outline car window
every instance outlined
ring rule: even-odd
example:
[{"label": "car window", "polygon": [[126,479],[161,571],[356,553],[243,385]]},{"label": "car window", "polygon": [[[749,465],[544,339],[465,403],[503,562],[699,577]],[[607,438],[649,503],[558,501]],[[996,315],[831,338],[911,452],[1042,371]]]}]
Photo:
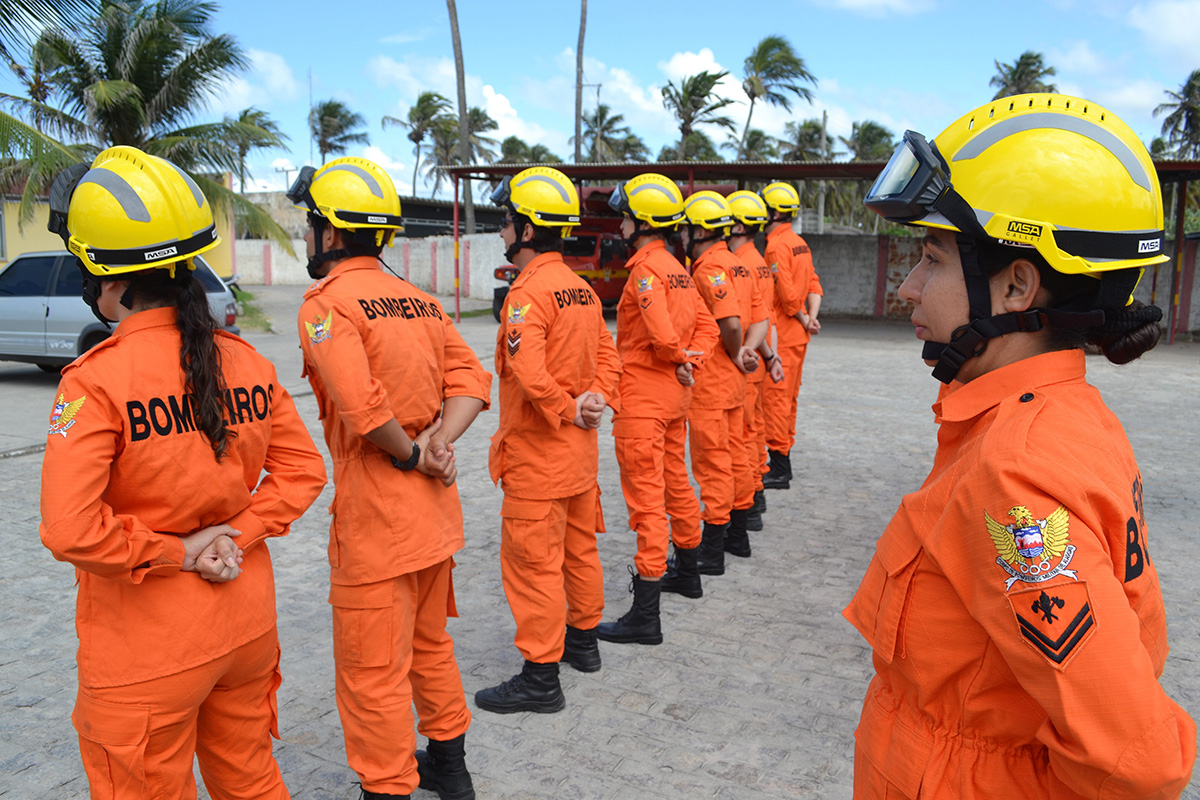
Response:
[{"label": "car window", "polygon": [[59,269],[59,273],[55,282],[53,296],[82,297],[83,284],[81,271],[74,257],[65,257]]},{"label": "car window", "polygon": [[597,238],[594,236],[577,236],[573,237],[565,237],[563,255],[569,257],[577,257],[584,258],[592,256],[595,252]]},{"label": "car window", "polygon": [[204,288],[206,293],[219,292],[223,292],[225,288],[224,284],[207,264],[203,260],[198,258],[196,261],[196,268],[192,274],[197,278]]},{"label": "car window", "polygon": [[58,256],[50,256],[33,256],[15,259],[0,275],[0,296],[45,296],[52,268]]}]

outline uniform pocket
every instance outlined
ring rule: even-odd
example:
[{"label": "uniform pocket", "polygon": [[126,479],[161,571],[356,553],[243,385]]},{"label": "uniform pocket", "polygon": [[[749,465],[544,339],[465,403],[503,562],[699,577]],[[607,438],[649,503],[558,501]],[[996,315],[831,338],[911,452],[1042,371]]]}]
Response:
[{"label": "uniform pocket", "polygon": [[923,552],[923,544],[906,524],[899,513],[877,542],[875,555],[861,584],[845,615],[871,645],[878,656],[890,664],[897,655],[902,658],[906,657],[903,631],[908,617],[912,586]]},{"label": "uniform pocket", "polygon": [[146,706],[118,704],[90,697],[81,689],[78,694],[72,720],[80,737],[80,749],[93,800],[109,800],[113,798],[149,796],[145,768],[145,753],[150,726],[150,709]]},{"label": "uniform pocket", "polygon": [[502,551],[506,556],[520,561],[537,562],[545,560],[550,554],[550,544],[547,534],[547,521],[555,504],[553,500],[529,500],[506,497],[502,505],[501,515],[503,519],[502,540]]},{"label": "uniform pocket", "polygon": [[393,581],[384,582],[361,585],[347,585],[331,584],[329,601],[333,609],[333,638],[335,662],[340,666],[363,668],[387,666],[392,660],[393,620]]}]

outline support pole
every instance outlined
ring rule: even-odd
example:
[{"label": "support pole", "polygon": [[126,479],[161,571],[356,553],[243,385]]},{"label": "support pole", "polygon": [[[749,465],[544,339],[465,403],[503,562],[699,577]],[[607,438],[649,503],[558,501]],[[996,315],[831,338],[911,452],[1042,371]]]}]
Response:
[{"label": "support pole", "polygon": [[688,197],[692,194],[694,190],[694,168],[690,166],[688,168]]},{"label": "support pole", "polygon": [[459,269],[459,244],[460,240],[459,223],[459,186],[458,175],[453,175],[454,195],[453,218],[454,265],[455,323],[460,323],[460,309],[459,286],[460,282]]},{"label": "support pole", "polygon": [[1178,315],[1179,293],[1179,278],[1181,273],[1184,248],[1184,242],[1188,184],[1188,180],[1181,180],[1178,184],[1178,200],[1176,204],[1175,239],[1174,255],[1172,261],[1170,307],[1168,344],[1174,344]]}]

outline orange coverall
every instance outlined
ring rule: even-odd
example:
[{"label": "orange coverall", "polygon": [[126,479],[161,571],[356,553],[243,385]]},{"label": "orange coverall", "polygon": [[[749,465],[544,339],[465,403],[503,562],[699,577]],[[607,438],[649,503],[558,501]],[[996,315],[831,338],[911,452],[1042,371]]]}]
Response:
[{"label": "orange coverall", "polygon": [[[235,434],[221,463],[216,461],[208,439],[198,432],[179,364],[180,341],[174,308],[156,308],[135,313],[121,322],[111,337],[65,368],[51,416],[42,477],[40,537],[56,558],[76,566],[79,693],[73,715],[92,798],[196,797],[192,758],[198,754],[201,773],[212,798],[288,798],[272,753],[271,735],[277,736],[275,692],[280,682],[274,582],[266,538],[287,535],[290,525],[315,499],[326,481],[323,461],[270,363],[239,338],[223,332],[215,334],[227,387],[226,416]],[[234,541],[245,552],[240,576],[217,584],[180,569],[185,551],[178,537],[223,522],[242,532]]]},{"label": "orange coverall", "polygon": [[[678,383],[676,366],[692,362],[698,375],[719,343],[717,326],[689,275],[658,238],[640,248],[627,263],[629,274],[618,305],[616,345],[622,361],[618,390],[621,407],[614,417],[613,434],[630,527],[637,536],[636,570],[643,577],[661,577],[666,570],[668,541],[688,550],[700,545],[700,507],[689,480],[685,457],[688,408],[693,390]],[[700,356],[687,356],[684,351],[701,352]]]},{"label": "orange coverall", "polygon": [[415,701],[421,734],[437,740],[451,740],[466,731],[471,720],[445,619],[456,614],[451,577],[452,555],[465,545],[459,491],[417,471],[397,471],[388,455],[364,436],[394,418],[412,438],[435,422],[446,397],[467,396],[489,402],[491,379],[435,298],[382,271],[376,258],[356,257],[341,262],[305,292],[298,321],[306,373],[318,401],[326,439],[333,459],[335,488],[329,549],[337,697],[349,762],[366,789],[377,793],[408,794],[417,786],[412,706]]},{"label": "orange coverall", "polygon": [[[744,407],[747,376],[732,361],[722,345],[718,343],[716,352],[704,371],[697,374],[689,415],[692,470],[700,487],[704,522],[720,525],[729,522],[730,510],[748,508],[753,504],[754,478],[744,441]],[[754,275],[729,251],[726,243],[722,241],[714,244],[696,259],[692,271],[693,279],[714,319],[738,317],[744,335],[753,322],[768,319],[768,313]]]},{"label": "orange coverall", "polygon": [[876,675],[869,686],[857,734],[854,798],[1119,798],[1176,798],[1189,780],[1196,753],[1196,725],[1158,684],[1169,647],[1159,578],[1149,555],[1139,470],[1121,425],[1086,380],[1082,350],[1038,354],[953,387],[934,407],[940,427],[933,470],[918,491],[905,497],[881,538],[858,592],[843,613],[873,647]]},{"label": "orange coverall", "polygon": [[779,383],[768,382],[763,385],[768,448],[786,456],[795,444],[798,390],[801,385],[803,363],[810,334],[795,315],[806,307],[807,297],[812,294],[823,295],[821,284],[813,265],[809,246],[787,223],[767,234],[765,259],[777,273],[774,315],[778,333],[778,348],[785,374],[785,380]]},{"label": "orange coverall", "polygon": [[501,569],[505,590],[517,627],[515,643],[527,662],[556,663],[562,656],[566,624],[587,631],[600,623],[604,604],[603,574],[595,534],[604,531],[599,488],[597,431],[575,426],[576,396],[588,391],[601,393],[612,407],[620,406],[616,396],[619,359],[599,301],[592,289],[562,261],[561,253],[543,253],[526,265],[511,286],[497,337],[495,368],[499,380],[500,425],[492,440],[489,463],[492,480],[500,482],[505,494],[502,510]]},{"label": "orange coverall", "polygon": [[[767,470],[766,431],[763,403],[763,384],[769,372],[765,363],[760,363],[760,367],[746,376],[746,395],[744,405],[744,441],[755,492],[763,490],[762,477]],[[775,285],[770,268],[752,240],[741,245],[734,254],[742,265],[749,269],[754,276],[771,324],[775,325],[774,310]]]}]

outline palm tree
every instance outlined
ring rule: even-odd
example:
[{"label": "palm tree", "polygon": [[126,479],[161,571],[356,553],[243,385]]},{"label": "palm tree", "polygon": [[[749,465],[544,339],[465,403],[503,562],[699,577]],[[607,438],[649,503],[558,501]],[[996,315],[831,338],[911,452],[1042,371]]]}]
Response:
[{"label": "palm tree", "polygon": [[[468,112],[465,83],[465,68],[455,0],[447,0],[448,11],[452,37],[452,44],[455,58],[458,120],[459,163],[470,164]],[[464,202],[465,231],[470,234],[475,232],[475,222],[474,205],[471,180],[467,178],[464,182],[463,198]],[[439,180],[435,182],[435,194],[437,184]]]},{"label": "palm tree", "polygon": [[0,0],[0,57],[11,64],[15,63],[11,54],[17,43],[28,43],[30,34],[44,27],[55,27],[72,28],[81,24],[98,9],[100,3],[95,0]]},{"label": "palm tree", "polygon": [[642,139],[633,132],[629,132],[617,143],[614,154],[614,158],[619,161],[630,162],[648,162],[650,154],[650,150]]},{"label": "palm tree", "polygon": [[501,142],[499,164],[550,163],[560,163],[563,161],[543,144],[530,145],[520,138],[514,135],[507,138]]},{"label": "palm tree", "polygon": [[433,179],[433,189],[430,196],[436,195],[444,178],[444,174],[439,168],[460,162],[459,150],[458,121],[455,116],[443,115],[435,119],[428,132],[431,140],[429,155],[426,160],[426,179]]},{"label": "palm tree", "polygon": [[767,161],[777,159],[778,151],[775,141],[760,129],[749,129],[740,140],[732,136],[727,141],[721,145],[722,149],[733,151],[737,160],[750,161]]},{"label": "palm tree", "polygon": [[677,87],[672,81],[661,89],[664,105],[678,120],[681,133],[680,146],[674,151],[685,156],[691,149],[687,144],[697,124],[713,124],[731,131],[734,130],[734,123],[728,116],[717,115],[719,110],[731,104],[732,100],[717,96],[714,90],[717,83],[728,74],[727,72],[713,73],[704,70],[696,75],[683,77]]},{"label": "palm tree", "polygon": [[416,197],[416,179],[421,160],[421,147],[435,120],[438,116],[450,110],[451,104],[449,100],[437,92],[425,91],[420,93],[415,104],[409,108],[406,121],[388,115],[382,118],[382,126],[385,131],[390,126],[398,126],[409,130],[407,137],[414,143],[415,160],[413,172],[412,196]]},{"label": "palm tree", "polygon": [[[493,148],[498,144],[495,139],[484,136],[483,132],[498,129],[498,124],[480,107],[471,107],[467,115],[468,123],[468,143],[466,148],[460,147],[457,118],[449,115],[436,117],[430,131],[432,146],[426,176],[434,180],[434,195],[440,187],[444,175],[438,168],[460,163],[493,163],[496,154]],[[466,149],[465,162],[462,152]]]},{"label": "palm tree", "polygon": [[1164,92],[1175,102],[1162,103],[1154,109],[1154,115],[1167,114],[1162,127],[1162,136],[1166,138],[1167,144],[1175,148],[1175,157],[1183,159],[1193,159],[1200,158],[1200,68],[1191,73],[1178,92],[1169,91]]},{"label": "palm tree", "polygon": [[272,238],[291,247],[285,232],[261,209],[225,187],[217,177],[222,172],[239,172],[240,158],[236,142],[246,134],[247,127],[236,121],[194,123],[195,114],[236,74],[248,67],[248,60],[231,36],[212,36],[208,25],[216,7],[202,0],[149,3],[131,0],[121,3],[105,2],[100,11],[69,32],[58,28],[45,29],[34,46],[43,57],[54,104],[5,95],[4,102],[28,118],[42,113],[51,134],[69,142],[40,137],[31,126],[0,126],[0,141],[8,141],[7,154],[25,156],[0,170],[0,180],[8,185],[23,182],[21,219],[31,218],[34,197],[59,170],[71,163],[89,160],[102,148],[127,144],[167,159],[189,173],[218,211],[233,209],[246,220],[248,233]]},{"label": "palm tree", "polygon": [[853,161],[873,161],[888,160],[895,148],[894,138],[892,133],[881,125],[871,120],[866,120],[861,122],[854,122],[852,126],[852,132],[850,137],[839,137],[840,141],[847,149]]},{"label": "palm tree", "polygon": [[827,134],[823,137],[821,120],[808,119],[801,122],[790,121],[785,124],[785,136],[778,141],[782,161],[810,161],[823,160],[832,149],[833,141]]},{"label": "palm tree", "polygon": [[226,118],[225,123],[231,125],[239,163],[238,176],[241,191],[244,195],[248,172],[246,160],[250,150],[281,147],[291,138],[280,131],[277,123],[264,111],[251,107],[240,112],[236,120]]},{"label": "palm tree", "polygon": [[497,140],[483,135],[484,132],[497,130],[500,125],[483,109],[476,106],[469,109],[467,117],[468,143],[467,153],[468,163],[491,163],[495,160],[496,154],[494,148],[500,144]]},{"label": "palm tree", "polygon": [[661,148],[657,159],[659,162],[688,160],[709,161],[723,161],[710,137],[701,131],[694,131],[688,135],[683,153],[682,154],[677,146],[667,145]]},{"label": "palm tree", "polygon": [[624,117],[620,114],[612,115],[609,105],[601,103],[593,113],[583,115],[582,121],[584,138],[591,141],[587,161],[592,162],[606,162],[618,160],[618,152],[625,137],[631,133],[628,126],[623,125]]},{"label": "palm tree", "polygon": [[364,132],[356,130],[366,124],[363,115],[351,110],[341,101],[329,99],[317,103],[310,112],[309,119],[310,131],[321,157],[321,164],[325,163],[327,155],[333,153],[344,153],[351,144],[369,144],[369,136]]},{"label": "palm tree", "polygon": [[1044,79],[1056,75],[1055,68],[1045,66],[1042,54],[1032,51],[1025,51],[1011,64],[1003,64],[998,61],[994,62],[997,72],[988,85],[999,88],[994,99],[1029,93],[1056,92],[1056,85],[1045,83]]},{"label": "palm tree", "polygon": [[761,39],[744,62],[745,75],[742,86],[750,101],[747,118],[737,153],[737,158],[743,158],[755,102],[760,98],[771,105],[781,106],[786,110],[791,111],[791,101],[787,93],[811,102],[813,93],[806,87],[799,84],[800,80],[816,85],[818,80],[807,70],[804,60],[798,56],[789,41],[782,36],[772,35]]}]

